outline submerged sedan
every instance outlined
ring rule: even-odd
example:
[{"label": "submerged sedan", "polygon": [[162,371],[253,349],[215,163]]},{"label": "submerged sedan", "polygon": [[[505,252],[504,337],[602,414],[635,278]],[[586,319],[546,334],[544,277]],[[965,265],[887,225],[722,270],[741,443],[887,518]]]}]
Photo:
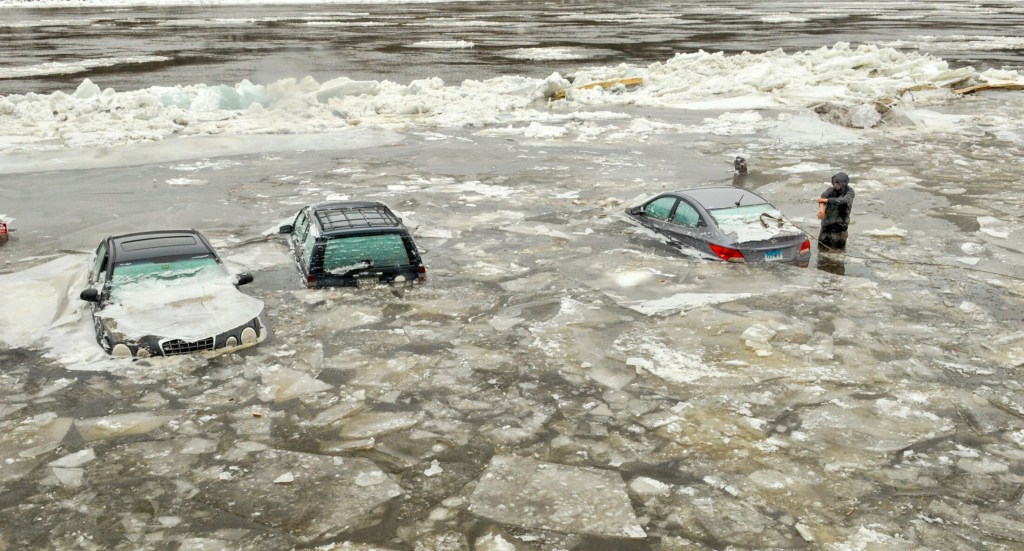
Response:
[{"label": "submerged sedan", "polygon": [[641,205],[626,210],[627,217],[664,236],[675,245],[694,252],[703,258],[733,262],[768,262],[775,261],[792,262],[806,265],[810,256],[810,242],[804,232],[784,219],[780,211],[765,199],[750,191],[732,187],[708,187],[658,194]]},{"label": "submerged sedan", "polygon": [[268,334],[263,302],[239,291],[237,286],[249,283],[254,279],[248,274],[230,275],[206,238],[194,230],[143,232],[106,237],[98,247],[89,275],[90,288],[81,291],[80,298],[91,303],[97,342],[112,356],[141,358],[204,352],[225,352],[250,347],[264,340]]}]

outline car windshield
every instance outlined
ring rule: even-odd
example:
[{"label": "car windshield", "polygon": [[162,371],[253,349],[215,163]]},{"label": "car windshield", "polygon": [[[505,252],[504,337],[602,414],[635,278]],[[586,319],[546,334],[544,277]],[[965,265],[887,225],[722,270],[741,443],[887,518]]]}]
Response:
[{"label": "car windshield", "polygon": [[766,203],[755,205],[748,205],[737,207],[733,207],[709,210],[709,213],[713,216],[720,226],[733,223],[757,222],[762,213],[767,213],[772,216],[776,217],[780,216],[780,212],[770,204]]},{"label": "car windshield", "polygon": [[326,242],[324,257],[324,271],[336,275],[343,275],[353,270],[375,267],[393,267],[411,264],[410,258],[401,235],[396,233],[390,233],[368,236],[336,237]]},{"label": "car windshield", "polygon": [[209,281],[225,276],[226,272],[212,255],[167,260],[159,259],[155,261],[134,261],[129,263],[119,264],[114,267],[111,283],[115,291],[128,289],[143,290],[148,287],[163,288]]}]

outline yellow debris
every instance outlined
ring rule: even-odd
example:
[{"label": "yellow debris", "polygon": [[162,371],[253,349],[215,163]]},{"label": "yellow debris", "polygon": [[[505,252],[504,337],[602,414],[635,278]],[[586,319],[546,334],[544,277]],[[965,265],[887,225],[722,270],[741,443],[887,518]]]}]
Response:
[{"label": "yellow debris", "polygon": [[972,86],[954,90],[954,93],[962,95],[971,94],[976,92],[996,89],[1017,90],[1024,90],[1024,84],[1020,83],[1001,83],[999,84],[988,84]]},{"label": "yellow debris", "polygon": [[[637,86],[642,85],[642,78],[638,77],[630,77],[626,78],[621,78],[604,81],[593,82],[577,86],[571,87],[574,89],[588,89],[600,87],[606,89],[617,85],[630,86]],[[557,99],[564,99],[566,95],[566,89],[559,89],[552,96]]]}]

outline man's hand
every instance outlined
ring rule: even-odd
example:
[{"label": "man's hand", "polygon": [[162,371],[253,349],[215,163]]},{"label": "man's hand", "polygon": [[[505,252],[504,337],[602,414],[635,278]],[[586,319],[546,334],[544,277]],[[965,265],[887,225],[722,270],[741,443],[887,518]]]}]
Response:
[{"label": "man's hand", "polygon": [[821,203],[822,199],[819,199],[819,206],[818,210],[817,217],[819,220],[823,220],[825,217],[825,204]]}]

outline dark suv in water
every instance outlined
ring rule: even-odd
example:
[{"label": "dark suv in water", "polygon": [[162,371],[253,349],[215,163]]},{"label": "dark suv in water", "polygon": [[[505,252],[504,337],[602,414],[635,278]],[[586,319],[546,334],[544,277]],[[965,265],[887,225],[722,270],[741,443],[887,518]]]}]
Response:
[{"label": "dark suv in water", "polygon": [[305,206],[298,212],[292,224],[280,226],[280,233],[288,234],[292,252],[307,287],[358,286],[382,284],[409,284],[426,280],[426,268],[410,233],[393,211],[383,203],[364,201],[334,201]]}]

